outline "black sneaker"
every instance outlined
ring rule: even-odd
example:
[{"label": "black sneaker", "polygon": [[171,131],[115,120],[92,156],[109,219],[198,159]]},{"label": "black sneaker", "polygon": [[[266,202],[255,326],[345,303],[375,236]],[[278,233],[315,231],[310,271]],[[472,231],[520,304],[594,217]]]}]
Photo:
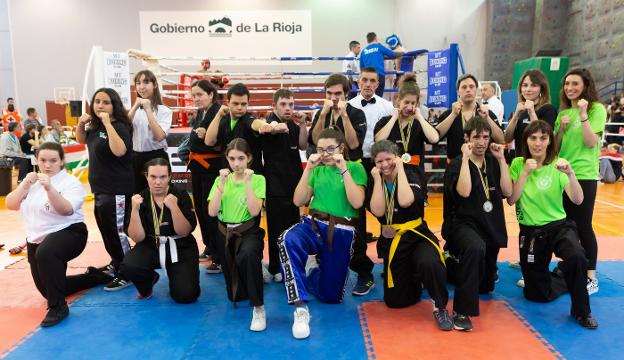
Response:
[{"label": "black sneaker", "polygon": [[588,329],[595,329],[598,327],[598,323],[593,317],[590,313],[586,316],[580,316],[576,318],[577,322],[582,326]]},{"label": "black sneaker", "polygon": [[159,281],[160,275],[156,272],[154,272],[154,278],[152,282],[152,287],[147,295],[143,295],[139,292],[137,290],[137,299],[142,300],[147,300],[151,298],[153,294],[153,286]]},{"label": "black sneaker", "polygon": [[64,304],[49,308],[47,313],[40,325],[42,327],[50,327],[55,325],[61,322],[65,318],[69,315],[69,310],[67,304],[63,303]]},{"label": "black sneaker", "polygon": [[105,292],[106,291],[112,292],[121,290],[129,286],[130,286],[130,282],[124,279],[119,277],[115,277],[114,279],[107,284],[104,288]]},{"label": "black sneaker", "polygon": [[375,285],[373,276],[371,275],[365,277],[363,276],[358,276],[358,279],[356,284],[353,288],[352,290],[352,294],[358,296],[363,296],[368,294]]},{"label": "black sneaker", "polygon": [[473,327],[472,323],[469,317],[465,315],[454,313],[453,318],[453,322],[454,328],[455,330],[464,331],[471,331]]},{"label": "black sneaker", "polygon": [[434,317],[440,330],[447,331],[449,331],[453,329],[453,322],[450,317],[448,311],[445,309],[438,309],[433,312]]},{"label": "black sneaker", "polygon": [[102,267],[97,268],[97,270],[101,271],[112,276],[114,276],[116,272],[116,268],[111,264],[109,264]]},{"label": "black sneaker", "polygon": [[113,276],[112,276],[105,272],[97,268],[90,266],[89,266],[85,274],[86,274],[93,279],[98,285],[102,285],[107,284],[113,280]]},{"label": "black sneaker", "polygon": [[222,272],[222,269],[221,264],[219,264],[213,261],[210,265],[207,266],[205,272],[209,274],[217,274]]}]

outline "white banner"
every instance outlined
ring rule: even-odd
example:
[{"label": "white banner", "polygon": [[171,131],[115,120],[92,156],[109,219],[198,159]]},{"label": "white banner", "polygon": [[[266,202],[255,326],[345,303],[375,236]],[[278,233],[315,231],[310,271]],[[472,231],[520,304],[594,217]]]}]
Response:
[{"label": "white banner", "polygon": [[129,110],[131,107],[131,97],[129,67],[128,55],[126,53],[112,52],[103,52],[103,59],[102,63],[103,69],[103,86],[114,89],[120,96],[124,106]]},{"label": "white banner", "polygon": [[[311,13],[309,10],[298,11],[140,11],[140,33],[142,50],[155,56],[188,57],[228,57],[247,58],[251,57],[312,56],[312,44]],[[258,65],[276,64],[276,62],[248,62],[240,61],[241,65],[253,64]],[[176,64],[196,64],[199,69],[200,61],[185,61]],[[301,65],[302,61],[283,62],[283,64]],[[225,62],[211,61],[211,65],[221,65]],[[234,64],[231,60],[227,64]]]}]

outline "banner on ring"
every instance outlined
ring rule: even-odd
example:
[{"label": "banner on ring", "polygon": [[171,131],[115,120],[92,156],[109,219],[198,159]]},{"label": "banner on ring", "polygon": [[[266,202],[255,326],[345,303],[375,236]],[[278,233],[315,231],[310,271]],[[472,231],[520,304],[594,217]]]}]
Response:
[{"label": "banner on ring", "polygon": [[[312,33],[311,10],[284,11],[140,11],[140,33],[142,50],[160,56],[173,56],[177,57],[204,56],[234,57],[241,58],[283,56],[284,49],[288,49],[288,56],[309,56],[312,52]],[[250,61],[236,61],[240,64],[269,65],[278,61]],[[183,62],[176,60],[176,64],[198,65],[198,61],[189,61]],[[302,65],[302,62],[285,62],[284,65]],[[210,65],[219,65],[223,63],[215,60]]]},{"label": "banner on ring", "polygon": [[428,54],[428,63],[427,68],[428,72],[427,103],[427,107],[450,107],[451,103],[450,94],[450,87],[455,86],[451,82],[451,48],[443,50],[435,51],[430,51]]}]

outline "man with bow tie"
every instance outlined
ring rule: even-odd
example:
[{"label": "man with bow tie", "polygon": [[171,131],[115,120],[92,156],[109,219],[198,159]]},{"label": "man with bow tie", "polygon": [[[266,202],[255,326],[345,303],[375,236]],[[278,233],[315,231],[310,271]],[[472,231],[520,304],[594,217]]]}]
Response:
[{"label": "man with bow tie", "polygon": [[377,122],[383,117],[392,115],[393,111],[393,107],[392,103],[375,94],[375,91],[379,85],[379,77],[377,71],[372,67],[368,67],[361,70],[359,82],[360,94],[347,102],[352,106],[363,111],[366,118],[367,128],[362,147],[363,154],[362,163],[368,174],[373,166],[371,159],[371,148],[374,142],[374,129]]}]

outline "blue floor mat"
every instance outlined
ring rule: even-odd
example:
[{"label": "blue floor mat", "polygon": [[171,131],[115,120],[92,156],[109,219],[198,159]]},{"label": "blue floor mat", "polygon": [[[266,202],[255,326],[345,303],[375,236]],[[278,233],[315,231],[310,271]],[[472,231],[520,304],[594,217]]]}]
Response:
[{"label": "blue floor mat", "polygon": [[[169,297],[167,277],[161,273],[161,280],[155,287],[153,299],[138,302],[134,286],[109,294],[100,288],[91,290],[72,304],[70,317],[55,327],[39,330],[10,353],[6,354],[8,359],[78,359],[82,358],[97,359],[137,358],[152,359],[208,358],[227,359],[366,359],[367,354],[357,309],[362,302],[382,300],[381,266],[377,265],[375,269],[376,286],[368,296],[354,297],[349,294],[356,277],[352,272],[343,304],[334,305],[324,304],[314,300],[310,303],[311,319],[311,337],[305,340],[295,340],[291,334],[293,308],[287,305],[283,284],[272,283],[265,286],[265,304],[267,311],[267,330],[256,334],[247,329],[251,320],[251,309],[246,302],[241,302],[236,310],[227,299],[222,275],[207,275],[201,272],[201,295],[198,302],[188,305],[175,304]],[[620,327],[624,320],[624,262],[598,262],[600,292],[590,297],[593,314],[601,324],[597,330],[587,330],[579,326],[569,315],[570,300],[567,294],[548,304],[530,302],[524,299],[521,288],[515,286],[521,271],[509,268],[507,263],[499,263],[500,279],[493,294],[481,297],[481,301],[504,300],[558,351],[568,359],[582,359],[598,356],[602,359],[619,359],[624,352],[624,334]],[[453,286],[448,286],[452,300]]]}]

